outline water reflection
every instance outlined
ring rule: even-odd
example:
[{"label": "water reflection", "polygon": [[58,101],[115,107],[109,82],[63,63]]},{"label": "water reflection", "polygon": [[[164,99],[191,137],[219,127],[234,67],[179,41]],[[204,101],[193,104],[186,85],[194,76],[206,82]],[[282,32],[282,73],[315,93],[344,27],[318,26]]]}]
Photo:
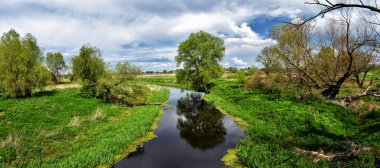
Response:
[{"label": "water reflection", "polygon": [[165,112],[161,119],[155,132],[158,137],[147,142],[134,153],[113,165],[116,168],[172,168],[170,167],[179,168],[217,168],[224,167],[221,158],[225,155],[227,150],[236,147],[237,142],[245,136],[240,127],[230,118],[225,116],[216,110],[212,105],[202,102],[200,94],[189,94],[194,92],[187,91],[183,92],[179,89],[174,88],[170,88],[170,95],[168,103],[173,108],[164,108]]},{"label": "water reflection", "polygon": [[202,100],[202,94],[198,93],[191,93],[186,96],[181,98],[178,100],[177,109],[178,118],[177,127],[180,131],[180,137],[188,142],[193,148],[197,148],[203,150],[211,149],[217,145],[222,143],[225,141],[226,129],[223,122],[223,114],[218,111],[213,105]]}]

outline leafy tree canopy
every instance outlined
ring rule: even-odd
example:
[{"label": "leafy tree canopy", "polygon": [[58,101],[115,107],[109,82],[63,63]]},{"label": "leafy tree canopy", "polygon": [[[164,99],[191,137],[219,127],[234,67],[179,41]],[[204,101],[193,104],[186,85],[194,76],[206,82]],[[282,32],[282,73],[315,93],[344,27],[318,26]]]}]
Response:
[{"label": "leafy tree canopy", "polygon": [[53,81],[56,83],[58,82],[58,78],[60,74],[60,72],[66,68],[66,66],[65,62],[63,58],[63,55],[59,52],[54,53],[50,52],[49,51],[46,55],[46,60],[47,66],[51,72]]},{"label": "leafy tree canopy", "polygon": [[183,83],[190,84],[194,89],[201,90],[208,92],[208,85],[212,79],[220,77],[224,73],[224,68],[220,64],[224,56],[225,52],[224,40],[220,38],[203,31],[199,31],[190,35],[187,40],[183,41],[178,48],[178,54],[175,58],[177,62],[177,67],[183,66],[183,69],[178,70],[176,74],[178,83]]},{"label": "leafy tree canopy", "polygon": [[28,33],[22,39],[19,34],[15,30],[11,29],[11,30],[3,34],[1,38],[0,45],[0,89],[11,97],[14,98],[26,96],[31,96],[36,88],[42,89],[46,84],[46,82],[49,77],[49,74],[47,70],[41,63],[43,57],[42,56],[41,51],[34,36]]}]

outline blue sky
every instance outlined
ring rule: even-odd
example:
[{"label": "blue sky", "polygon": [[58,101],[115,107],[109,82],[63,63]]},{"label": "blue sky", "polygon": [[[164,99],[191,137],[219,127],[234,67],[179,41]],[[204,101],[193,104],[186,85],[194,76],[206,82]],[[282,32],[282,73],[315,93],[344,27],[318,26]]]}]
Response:
[{"label": "blue sky", "polygon": [[190,33],[202,30],[223,38],[226,46],[226,56],[222,63],[226,66],[245,67],[254,65],[261,66],[254,61],[262,48],[276,42],[266,36],[268,31],[274,24],[280,24],[276,21],[289,21],[296,18],[303,18],[317,12],[316,6],[304,5],[304,0],[164,0],[32,0],[14,0],[2,2],[0,6],[0,32],[6,32],[12,28],[22,34],[31,33],[37,38],[39,46],[45,51],[62,52],[68,62],[75,55],[79,54],[79,48],[84,44],[90,44],[99,47],[106,62],[112,62],[127,60],[140,67],[144,70],[151,70],[176,69],[176,64],[174,60],[178,44],[187,38]]}]

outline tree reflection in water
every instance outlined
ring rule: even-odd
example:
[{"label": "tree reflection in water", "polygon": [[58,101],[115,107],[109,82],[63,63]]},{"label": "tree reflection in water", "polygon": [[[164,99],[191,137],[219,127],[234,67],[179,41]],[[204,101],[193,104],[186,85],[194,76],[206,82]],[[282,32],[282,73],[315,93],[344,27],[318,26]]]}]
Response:
[{"label": "tree reflection in water", "polygon": [[198,93],[192,93],[178,100],[177,109],[178,118],[177,127],[180,131],[180,135],[182,139],[186,140],[193,148],[197,148],[202,150],[206,150],[212,148],[221,143],[225,141],[226,129],[222,120],[224,115],[220,112],[212,105],[202,100],[202,94]]}]

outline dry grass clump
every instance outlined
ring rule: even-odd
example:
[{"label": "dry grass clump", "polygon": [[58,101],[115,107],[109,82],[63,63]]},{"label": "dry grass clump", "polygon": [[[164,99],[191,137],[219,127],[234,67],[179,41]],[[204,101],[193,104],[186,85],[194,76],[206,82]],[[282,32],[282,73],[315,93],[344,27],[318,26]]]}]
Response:
[{"label": "dry grass clump", "polygon": [[46,138],[53,137],[59,134],[61,130],[62,129],[51,130],[53,131],[48,131],[44,129],[42,129],[39,133],[39,137],[43,137]]},{"label": "dry grass clump", "polygon": [[62,84],[50,85],[45,87],[45,90],[49,91],[54,90],[60,90],[72,88],[78,88],[83,87],[79,84],[72,83],[70,84]]},{"label": "dry grass clump", "polygon": [[159,91],[163,88],[161,86],[153,85],[148,85],[150,84],[147,85],[148,87],[151,91]]},{"label": "dry grass clump", "polygon": [[307,156],[313,159],[314,162],[318,162],[321,160],[334,161],[338,160],[342,160],[356,156],[362,153],[371,151],[373,149],[370,147],[359,147],[359,146],[355,144],[351,144],[351,145],[350,149],[344,152],[334,153],[327,153],[321,150],[319,151],[310,151],[299,148],[295,148],[294,151],[296,154],[300,155]]},{"label": "dry grass clump", "polygon": [[79,116],[76,116],[72,117],[71,121],[68,126],[73,127],[79,127],[81,123],[80,122],[80,117]]},{"label": "dry grass clump", "polygon": [[20,142],[21,138],[20,136],[16,135],[8,135],[7,138],[0,140],[0,148],[4,148],[4,147],[8,146],[16,148],[19,147]]},{"label": "dry grass clump", "polygon": [[90,120],[93,121],[95,121],[99,119],[100,118],[104,118],[105,116],[105,115],[99,107],[95,110],[97,111],[93,114],[95,115],[92,115]]}]

